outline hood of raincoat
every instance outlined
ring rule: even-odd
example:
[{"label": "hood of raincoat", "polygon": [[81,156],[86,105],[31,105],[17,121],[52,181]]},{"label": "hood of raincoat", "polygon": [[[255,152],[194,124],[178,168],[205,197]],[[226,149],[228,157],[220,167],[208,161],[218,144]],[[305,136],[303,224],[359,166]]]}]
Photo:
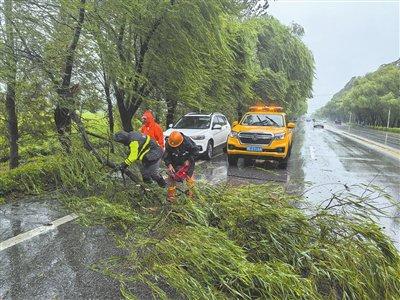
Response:
[{"label": "hood of raincoat", "polygon": [[146,119],[146,121],[145,121],[144,125],[149,126],[150,126],[155,123],[154,117],[151,111],[145,111],[143,114],[142,118],[145,117]]}]

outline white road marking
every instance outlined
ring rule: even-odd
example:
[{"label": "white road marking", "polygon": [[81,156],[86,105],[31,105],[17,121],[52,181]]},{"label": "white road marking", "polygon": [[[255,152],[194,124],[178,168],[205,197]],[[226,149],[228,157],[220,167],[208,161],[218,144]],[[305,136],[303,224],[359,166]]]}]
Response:
[{"label": "white road marking", "polygon": [[61,225],[71,221],[79,217],[75,214],[71,214],[66,216],[65,216],[54,221],[50,223],[52,225],[46,226],[41,226],[26,232],[20,234],[16,236],[2,242],[0,242],[0,252],[6,249],[30,239],[41,234],[48,232],[55,229],[56,228]]},{"label": "white road marking", "polygon": [[310,151],[310,155],[312,160],[315,160],[316,158],[315,154],[315,150],[313,146],[311,146],[309,147]]}]

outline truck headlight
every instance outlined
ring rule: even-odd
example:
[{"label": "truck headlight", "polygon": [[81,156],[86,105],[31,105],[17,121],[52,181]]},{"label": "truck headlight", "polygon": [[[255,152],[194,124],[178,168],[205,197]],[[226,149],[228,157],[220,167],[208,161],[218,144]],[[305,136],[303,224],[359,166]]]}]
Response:
[{"label": "truck headlight", "polygon": [[205,135],[194,135],[196,136],[192,136],[190,137],[194,140],[204,140],[205,139]]},{"label": "truck headlight", "polygon": [[274,135],[274,139],[279,140],[283,140],[285,136],[285,133],[277,133],[275,134]]},{"label": "truck headlight", "polygon": [[229,137],[236,138],[238,138],[238,132],[234,131],[231,131],[229,135]]}]

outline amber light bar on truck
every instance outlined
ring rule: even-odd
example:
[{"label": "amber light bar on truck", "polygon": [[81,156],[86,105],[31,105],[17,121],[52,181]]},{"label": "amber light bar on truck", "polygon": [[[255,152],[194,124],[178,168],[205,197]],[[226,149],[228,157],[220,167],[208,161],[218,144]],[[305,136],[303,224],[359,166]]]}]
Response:
[{"label": "amber light bar on truck", "polygon": [[283,112],[283,108],[282,107],[264,106],[253,106],[248,109],[252,112]]}]

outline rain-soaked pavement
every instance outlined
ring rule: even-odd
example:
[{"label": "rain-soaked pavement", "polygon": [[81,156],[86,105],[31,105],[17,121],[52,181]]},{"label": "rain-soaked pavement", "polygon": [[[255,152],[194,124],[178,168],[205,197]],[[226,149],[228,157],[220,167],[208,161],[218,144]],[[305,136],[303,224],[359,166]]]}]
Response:
[{"label": "rain-soaked pavement", "polygon": [[[120,297],[118,283],[90,269],[91,265],[100,259],[104,259],[122,252],[113,246],[113,239],[107,233],[106,229],[99,227],[83,227],[75,222],[69,222],[52,230],[11,247],[0,252],[0,299],[114,299]],[[0,206],[0,242],[39,226],[48,225],[54,220],[68,214],[54,198],[43,201],[36,199],[16,204],[8,204]]]},{"label": "rain-soaked pavement", "polygon": [[225,155],[220,155],[210,163],[201,164],[201,174],[199,178],[214,182],[226,182],[237,184],[250,182],[257,183],[271,181],[283,184],[288,192],[302,194],[311,205],[317,205],[326,200],[331,198],[333,194],[337,195],[349,187],[349,193],[353,193],[358,196],[362,196],[367,185],[376,187],[377,192],[369,196],[378,198],[373,201],[379,208],[383,208],[388,217],[383,217],[378,220],[380,224],[395,243],[397,248],[400,249],[400,211],[396,210],[382,194],[387,193],[398,203],[400,203],[400,166],[398,161],[394,161],[347,138],[325,129],[314,129],[311,122],[299,125],[295,132],[295,138],[291,156],[286,170],[281,170],[272,162],[257,161],[251,166],[245,166],[243,161],[240,159],[237,167],[228,166]]},{"label": "rain-soaked pavement", "polygon": [[[228,167],[225,155],[221,154],[217,156],[210,162],[201,163],[197,168],[197,178],[215,182],[228,182],[232,184],[238,184],[250,182],[257,183],[273,181],[284,185],[289,192],[304,194],[309,203],[316,205],[344,187],[350,187],[352,192],[362,194],[362,189],[353,186],[371,183],[382,188],[400,203],[400,169],[398,164],[346,138],[324,129],[314,129],[310,123],[297,127],[291,156],[287,170],[278,169],[275,163],[258,161],[247,167],[241,159],[237,167]],[[121,250],[114,247],[112,238],[108,234],[106,229],[99,227],[82,227],[75,220],[60,226],[50,231],[6,249],[0,252],[0,299],[121,299],[118,283],[92,270],[90,266],[97,261],[111,256],[121,254]],[[55,199],[40,200],[31,199],[13,204],[0,205],[0,242],[37,227],[49,224],[54,220],[68,214]],[[387,233],[397,244],[400,250],[400,212],[388,207],[387,211],[392,218],[383,218],[379,220]],[[387,200],[380,197],[382,206],[387,206]]]}]

